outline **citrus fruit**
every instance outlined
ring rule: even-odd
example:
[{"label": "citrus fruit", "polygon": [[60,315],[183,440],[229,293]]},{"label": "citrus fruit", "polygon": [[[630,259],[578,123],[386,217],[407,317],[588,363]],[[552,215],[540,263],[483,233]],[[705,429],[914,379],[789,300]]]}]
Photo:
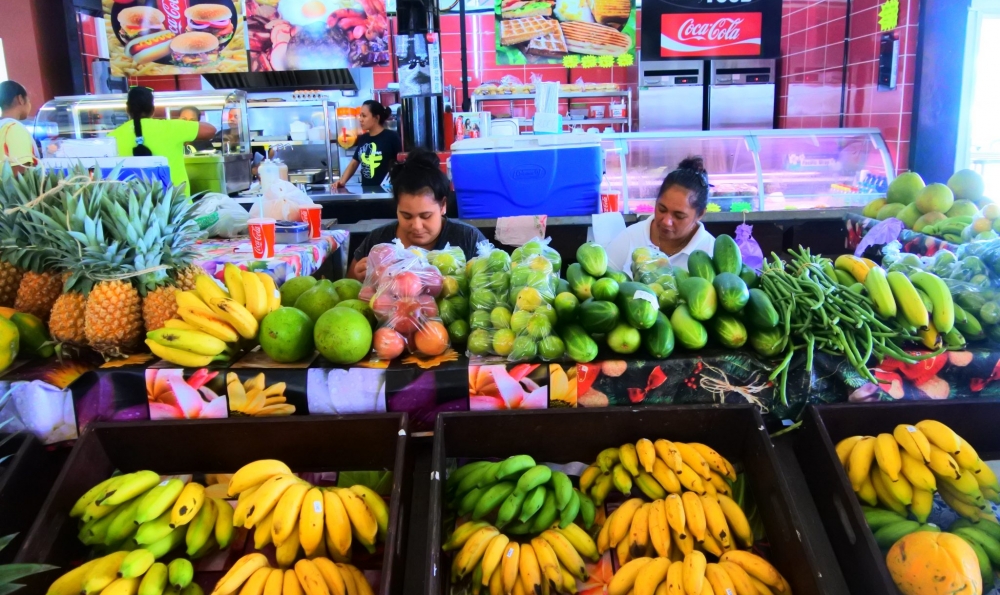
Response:
[{"label": "citrus fruit", "polygon": [[534,313],[527,322],[526,330],[531,338],[538,340],[550,335],[552,331],[552,325],[547,316],[542,313]]},{"label": "citrus fruit", "polygon": [[510,353],[510,358],[515,361],[529,361],[535,359],[537,352],[536,340],[528,336],[521,336],[516,338],[513,344],[513,348]]},{"label": "citrus fruit", "polygon": [[298,361],[312,354],[314,350],[313,321],[304,311],[291,307],[281,307],[266,315],[260,323],[259,340],[262,350],[272,359],[277,362],[286,363]]},{"label": "citrus fruit", "polygon": [[391,328],[387,327],[382,327],[375,332],[373,340],[373,348],[378,358],[384,360],[391,360],[400,356],[405,348],[405,340],[400,334]]},{"label": "citrus fruit", "polygon": [[319,282],[313,276],[304,276],[302,277],[295,277],[286,281],[280,288],[281,300],[282,306],[294,306],[297,299],[306,291],[315,286]]},{"label": "citrus fruit", "polygon": [[327,280],[323,280],[318,282],[315,286],[302,293],[295,301],[294,307],[305,312],[316,323],[320,316],[338,304],[340,300],[339,296],[333,286],[333,282]]},{"label": "citrus fruit", "polygon": [[448,349],[449,345],[449,338],[447,330],[443,324],[436,320],[429,320],[420,327],[415,334],[414,339],[417,350],[421,353],[428,356],[435,356],[440,355]]},{"label": "citrus fruit", "polygon": [[511,314],[510,310],[503,306],[495,307],[490,314],[490,320],[493,328],[498,329],[503,329],[510,328],[511,320]]},{"label": "citrus fruit", "polygon": [[482,310],[477,310],[472,313],[470,320],[471,327],[475,329],[487,329],[491,328],[491,316],[490,312]]},{"label": "citrus fruit", "polygon": [[559,359],[564,355],[565,349],[565,344],[561,338],[553,334],[541,340],[538,346],[538,352],[541,357],[546,360],[554,360]]},{"label": "citrus fruit", "polygon": [[314,332],[314,338],[316,347],[327,360],[337,364],[353,364],[363,359],[371,349],[373,336],[371,328],[366,317],[354,309],[335,307],[324,312],[315,323]]},{"label": "citrus fruit", "polygon": [[491,342],[490,332],[484,329],[475,329],[469,334],[467,346],[469,351],[470,352],[475,355],[484,355],[490,352]]},{"label": "citrus fruit", "polygon": [[499,355],[506,356],[510,354],[516,340],[514,332],[509,329],[499,329],[494,334],[492,345],[493,351]]},{"label": "citrus fruit", "polygon": [[470,328],[468,323],[464,320],[455,320],[447,327],[449,337],[452,343],[457,344],[465,344],[469,337],[469,332]]},{"label": "citrus fruit", "polygon": [[524,310],[519,310],[512,315],[510,325],[511,329],[516,333],[520,333],[527,326],[528,322],[532,315],[532,313]]},{"label": "citrus fruit", "polygon": [[345,278],[333,282],[333,286],[341,300],[357,299],[361,289],[362,285],[358,280]]},{"label": "citrus fruit", "polygon": [[363,300],[355,299],[346,299],[336,304],[337,307],[347,307],[356,310],[365,316],[369,321],[373,328],[376,326],[376,320],[374,312],[369,304]]},{"label": "citrus fruit", "polygon": [[516,298],[516,309],[521,310],[532,312],[540,306],[543,300],[540,292],[536,289],[532,287],[526,287],[521,289]]}]

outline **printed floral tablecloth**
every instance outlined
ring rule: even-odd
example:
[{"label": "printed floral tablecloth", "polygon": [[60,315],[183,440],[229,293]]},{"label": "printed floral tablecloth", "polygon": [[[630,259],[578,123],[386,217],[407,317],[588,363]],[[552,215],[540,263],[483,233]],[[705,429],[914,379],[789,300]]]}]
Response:
[{"label": "printed floral tablecloth", "polygon": [[[925,256],[932,256],[939,250],[945,249],[955,252],[960,246],[935,237],[905,229],[900,232],[898,239],[903,246],[902,252]],[[847,230],[847,250],[853,252],[867,232],[881,221],[857,215],[850,214],[845,217],[845,223]]]},{"label": "printed floral tablecloth", "polygon": [[320,239],[300,244],[277,244],[275,248],[275,257],[268,259],[258,259],[254,258],[247,238],[213,239],[200,242],[193,248],[198,254],[194,263],[214,276],[220,276],[226,263],[232,263],[246,270],[265,271],[273,276],[278,287],[291,278],[310,275],[316,272],[330,254],[347,245],[350,233],[346,230],[324,230]]}]

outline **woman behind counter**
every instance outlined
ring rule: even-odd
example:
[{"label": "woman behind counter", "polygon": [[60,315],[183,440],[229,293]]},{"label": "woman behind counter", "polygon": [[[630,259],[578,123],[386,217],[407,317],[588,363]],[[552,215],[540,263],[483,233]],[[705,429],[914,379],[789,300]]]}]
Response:
[{"label": "woman behind counter", "polygon": [[172,184],[176,187],[183,185],[185,195],[191,196],[184,159],[185,143],[212,139],[216,132],[216,127],[205,122],[153,119],[154,109],[153,93],[150,89],[143,87],[133,87],[128,94],[126,109],[131,121],[123,124],[108,134],[116,139],[119,156],[159,156],[167,158]]},{"label": "woman behind counter", "polygon": [[373,100],[366,100],[360,110],[359,123],[365,134],[359,137],[356,144],[357,148],[352,160],[337,182],[332,185],[335,189],[344,187],[360,166],[362,186],[379,186],[396,161],[398,153],[403,149],[397,132],[386,129],[383,125],[391,115],[391,111],[380,103]]},{"label": "woman behind counter", "polygon": [[654,247],[668,255],[672,265],[686,270],[689,255],[696,250],[702,250],[712,255],[714,247],[714,238],[704,227],[701,221],[707,206],[709,187],[706,171],[701,157],[689,157],[681,162],[676,169],[667,175],[660,187],[653,215],[626,228],[610,244],[607,249],[610,266],[631,276],[631,257],[634,250],[641,247]]},{"label": "woman behind counter", "polygon": [[440,168],[440,161],[434,153],[419,149],[409,153],[405,162],[396,165],[389,175],[392,186],[393,197],[397,210],[397,222],[387,224],[372,231],[355,251],[348,273],[353,279],[364,280],[367,269],[367,257],[373,246],[382,243],[389,243],[398,237],[406,248],[415,246],[429,250],[441,250],[447,245],[461,248],[468,260],[475,256],[477,243],[487,240],[476,227],[446,217],[446,202],[450,188],[450,181]]}]

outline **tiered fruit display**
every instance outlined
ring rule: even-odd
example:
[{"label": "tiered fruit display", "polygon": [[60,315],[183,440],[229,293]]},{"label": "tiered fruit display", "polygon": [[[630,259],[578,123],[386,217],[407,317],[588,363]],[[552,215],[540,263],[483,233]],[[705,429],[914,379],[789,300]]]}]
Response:
[{"label": "tiered fruit display", "polygon": [[118,551],[90,561],[59,577],[48,589],[47,595],[159,595],[167,593],[176,593],[180,595],[203,595],[203,590],[194,580],[194,567],[188,559],[177,558],[166,564],[157,561],[152,553],[144,548],[131,551]]},{"label": "tiered fruit display", "polygon": [[[564,341],[554,332],[558,319],[553,303],[557,290],[562,259],[558,252],[547,245],[547,241],[543,241],[536,238],[515,249],[511,256],[510,296],[513,309],[509,321],[511,333],[498,333],[494,335],[493,349],[513,362],[540,359],[547,361],[561,358],[565,351]],[[504,317],[506,313],[498,312],[498,318]],[[506,340],[512,337],[512,341],[508,344]],[[498,335],[504,339],[497,340]]]},{"label": "tiered fruit display", "polygon": [[270,568],[266,556],[255,553],[242,557],[218,582],[210,595],[229,595],[237,592],[243,595],[338,595],[346,594],[373,595],[373,591],[360,569],[347,563],[335,562],[324,556],[300,560],[289,570]]},{"label": "tiered fruit display", "polygon": [[916,232],[935,236],[951,243],[961,244],[977,240],[996,239],[1000,224],[1000,208],[987,198],[983,197],[984,185],[982,178],[976,171],[966,169],[954,173],[945,185],[938,183],[926,185],[918,173],[908,172],[901,174],[890,183],[886,198],[875,199],[865,206],[862,215],[881,220],[893,217],[902,221],[906,228]]},{"label": "tiered fruit display", "polygon": [[427,254],[428,261],[440,272],[443,277],[441,293],[437,296],[438,310],[443,324],[447,327],[450,341],[454,345],[465,345],[468,340],[470,329],[468,319],[468,306],[467,298],[469,290],[469,283],[467,275],[467,263],[463,250],[458,247],[449,247],[439,251],[432,251]]},{"label": "tiered fruit display", "polygon": [[511,281],[510,276],[511,260],[509,254],[484,242],[478,248],[478,256],[468,261],[467,268],[470,292],[468,302],[470,333],[468,343],[468,351],[470,355],[509,355],[508,345],[513,346],[514,335],[511,329],[510,290]]}]

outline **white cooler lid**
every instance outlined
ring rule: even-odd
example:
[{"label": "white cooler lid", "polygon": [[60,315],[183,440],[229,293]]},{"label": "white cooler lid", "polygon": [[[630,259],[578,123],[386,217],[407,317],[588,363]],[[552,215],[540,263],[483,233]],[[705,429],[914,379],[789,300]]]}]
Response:
[{"label": "white cooler lid", "polygon": [[600,138],[596,138],[592,135],[574,134],[554,134],[552,135],[534,135],[506,136],[466,139],[455,142],[451,148],[452,153],[503,152],[509,151],[548,150],[562,148],[597,147],[601,146]]}]

